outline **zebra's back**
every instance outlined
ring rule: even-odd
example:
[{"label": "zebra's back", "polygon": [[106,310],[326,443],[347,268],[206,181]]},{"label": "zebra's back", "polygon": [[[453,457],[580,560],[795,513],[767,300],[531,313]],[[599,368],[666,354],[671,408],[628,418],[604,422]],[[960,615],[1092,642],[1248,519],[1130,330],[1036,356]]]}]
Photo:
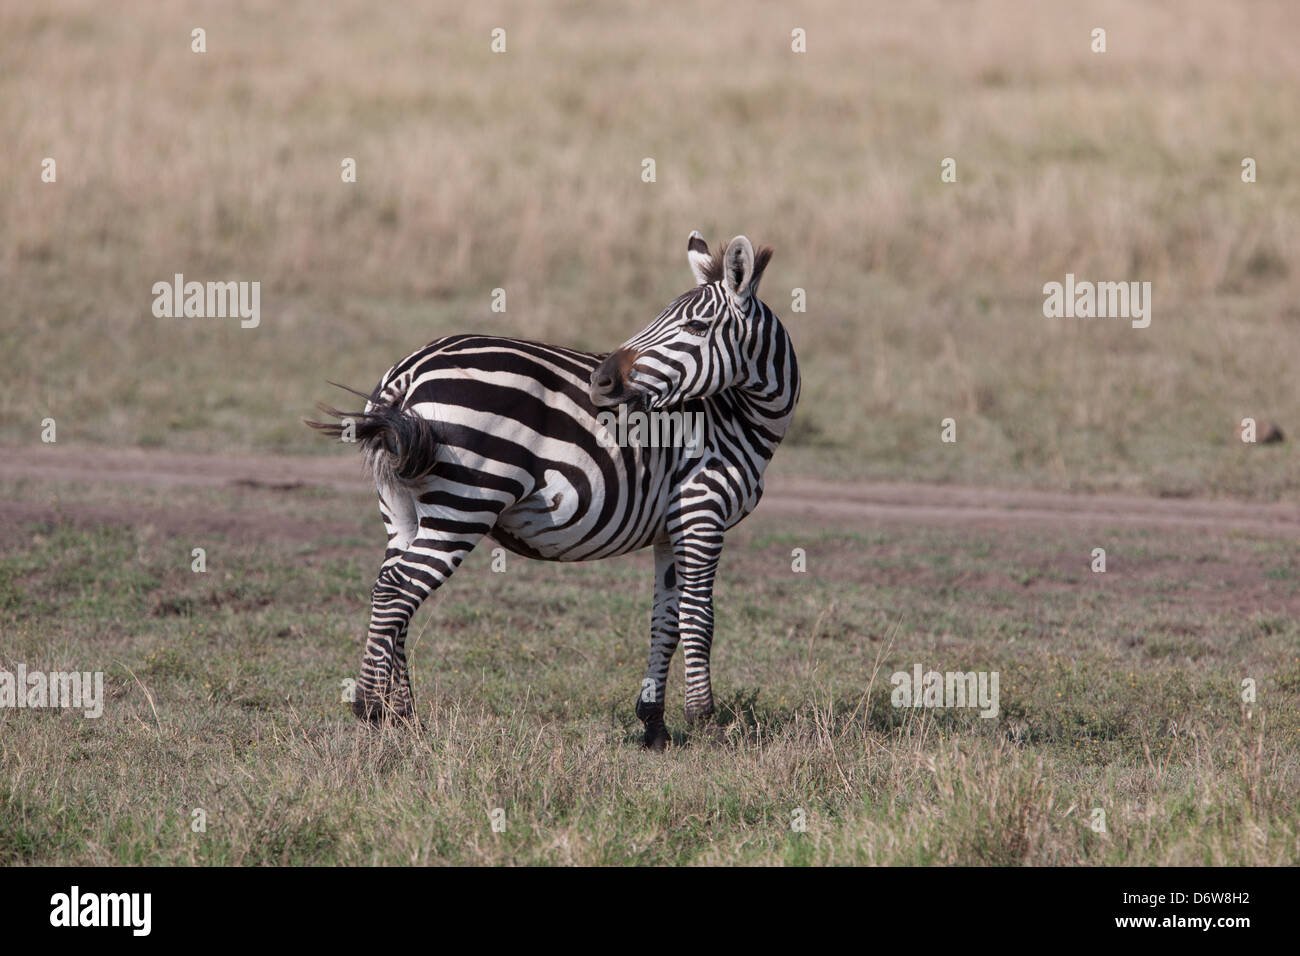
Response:
[{"label": "zebra's back", "polygon": [[481,513],[485,494],[500,506],[491,536],[516,553],[548,560],[584,560],[625,553],[647,546],[662,534],[672,478],[680,459],[680,448],[623,446],[611,443],[589,394],[590,375],[604,356],[534,342],[490,336],[461,335],[436,340],[393,366],[380,382],[375,394],[430,422],[438,444],[437,465],[412,489],[425,512],[432,505],[445,515]]}]

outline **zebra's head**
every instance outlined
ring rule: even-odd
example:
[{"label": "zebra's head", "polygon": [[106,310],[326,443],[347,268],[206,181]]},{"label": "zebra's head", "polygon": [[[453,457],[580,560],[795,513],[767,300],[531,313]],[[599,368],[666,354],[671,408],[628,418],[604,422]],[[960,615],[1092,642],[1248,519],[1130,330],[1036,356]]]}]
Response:
[{"label": "zebra's head", "polygon": [[754,375],[752,341],[762,334],[756,327],[775,317],[757,297],[757,287],[773,250],[762,246],[756,251],[746,236],[736,236],[720,255],[712,255],[700,233],[693,230],[688,239],[687,258],[698,285],[677,298],[652,323],[609,355],[592,373],[589,396],[599,408],[631,403],[647,409],[667,408],[741,384]]}]

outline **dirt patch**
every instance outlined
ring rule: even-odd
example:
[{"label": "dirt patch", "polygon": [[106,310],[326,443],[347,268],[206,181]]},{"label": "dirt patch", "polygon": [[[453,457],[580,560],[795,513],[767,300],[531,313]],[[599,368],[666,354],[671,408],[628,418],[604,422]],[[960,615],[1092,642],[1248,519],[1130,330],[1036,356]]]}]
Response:
[{"label": "dirt patch", "polygon": [[[992,526],[1137,526],[1157,528],[1206,528],[1263,535],[1300,537],[1300,508],[1289,504],[1251,503],[1220,499],[1160,498],[1115,495],[1095,495],[910,483],[870,482],[849,483],[775,478],[768,482],[761,510],[810,516],[833,528],[846,521],[862,524],[893,523],[976,524]],[[26,479],[78,482],[110,482],[137,485],[232,487],[289,493],[313,486],[346,491],[372,489],[356,454],[322,457],[207,455],[143,449],[92,448],[84,446],[0,447],[0,481]]]},{"label": "dirt patch", "polygon": [[[986,566],[971,557],[956,571],[939,566],[923,541],[912,535],[870,553],[871,562],[863,563],[863,547],[850,541],[826,543],[822,572],[830,577],[900,587],[945,588],[1030,594],[1045,589],[1112,592],[1139,591],[1158,600],[1237,610],[1300,613],[1300,588],[1289,575],[1276,575],[1278,558],[1239,545],[1244,538],[1300,537],[1300,509],[1287,505],[1190,498],[1168,499],[882,482],[841,483],[800,479],[771,480],[757,515],[806,518],[810,535],[829,531],[900,530],[918,525],[952,529],[961,538],[995,535],[997,554]],[[21,547],[28,527],[127,525],[168,534],[218,534],[235,541],[311,544],[326,538],[356,536],[356,526],[337,522],[291,518],[270,511],[276,498],[319,487],[369,496],[374,491],[355,456],[301,457],[206,455],[139,449],[43,446],[0,449],[0,481],[92,482],[136,486],[226,487],[249,492],[249,505],[240,511],[82,504],[66,496],[51,504],[28,501],[0,502],[0,545]],[[1107,575],[1091,574],[1087,559],[1092,546],[1106,543],[1106,530],[1152,529],[1164,555],[1128,559],[1122,547],[1111,552]],[[751,549],[744,562],[775,560]]]},{"label": "dirt patch", "polygon": [[162,510],[155,508],[111,507],[62,503],[12,502],[0,502],[0,547],[21,546],[33,525],[52,531],[59,526],[86,529],[108,525],[150,529],[162,535],[219,535],[237,542],[272,541],[299,545],[318,542],[327,537],[353,536],[356,532],[353,526],[325,521],[309,522],[263,513]]},{"label": "dirt patch", "polygon": [[1004,527],[1043,526],[1065,527],[1116,526],[1163,528],[1201,528],[1300,537],[1300,508],[1285,504],[1264,504],[1212,499],[1178,499],[1112,495],[1093,495],[939,485],[868,482],[853,484],[797,479],[770,481],[762,506],[789,513],[799,513],[830,520],[869,519],[880,522],[979,524]]}]

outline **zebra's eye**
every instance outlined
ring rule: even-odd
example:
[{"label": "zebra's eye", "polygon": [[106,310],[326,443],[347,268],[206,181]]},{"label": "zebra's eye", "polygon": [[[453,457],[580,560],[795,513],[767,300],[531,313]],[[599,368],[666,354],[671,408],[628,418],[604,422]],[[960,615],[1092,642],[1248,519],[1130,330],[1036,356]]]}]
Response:
[{"label": "zebra's eye", "polygon": [[692,334],[703,335],[708,329],[708,323],[698,320],[691,320],[684,324],[684,329]]}]

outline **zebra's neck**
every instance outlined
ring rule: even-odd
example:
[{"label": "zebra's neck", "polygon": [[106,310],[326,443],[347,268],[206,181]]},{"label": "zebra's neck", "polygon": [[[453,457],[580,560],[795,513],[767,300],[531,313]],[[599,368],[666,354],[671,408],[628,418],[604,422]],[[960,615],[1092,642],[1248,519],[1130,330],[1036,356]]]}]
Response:
[{"label": "zebra's neck", "polygon": [[758,417],[767,422],[779,437],[784,436],[794,413],[800,390],[800,379],[797,361],[791,339],[779,320],[769,312],[770,325],[757,343],[759,356],[766,356],[766,361],[755,363],[756,372],[740,387],[755,410]]},{"label": "zebra's neck", "polygon": [[720,415],[740,426],[748,440],[742,444],[748,457],[760,470],[771,458],[790,425],[800,393],[800,379],[797,361],[790,338],[779,321],[769,313],[769,323],[750,345],[752,349],[751,374],[745,381],[715,396]]}]

